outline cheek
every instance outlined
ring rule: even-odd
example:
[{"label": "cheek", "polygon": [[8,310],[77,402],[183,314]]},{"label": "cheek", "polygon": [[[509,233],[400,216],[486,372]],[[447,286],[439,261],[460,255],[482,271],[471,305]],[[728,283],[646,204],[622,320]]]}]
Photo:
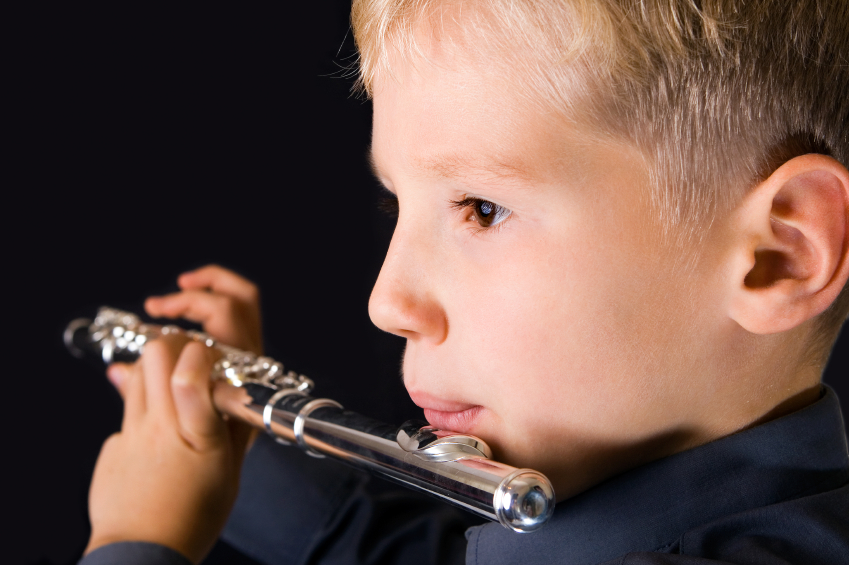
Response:
[{"label": "cheek", "polygon": [[604,324],[605,313],[614,305],[616,281],[605,265],[611,264],[597,253],[581,252],[591,250],[590,241],[582,240],[579,234],[571,234],[568,245],[552,244],[552,237],[538,239],[547,245],[522,245],[518,238],[516,244],[501,246],[497,257],[471,262],[472,268],[466,270],[452,295],[470,297],[452,306],[452,331],[464,343],[473,374],[487,374],[489,381],[505,381],[514,383],[545,381],[550,384],[571,367],[582,365],[587,358],[599,358],[599,350],[610,344],[612,333]]},{"label": "cheek", "polygon": [[[469,392],[513,424],[534,427],[555,424],[574,428],[604,426],[605,413],[619,420],[638,417],[635,400],[652,396],[651,387],[662,383],[645,378],[652,366],[643,337],[651,329],[665,292],[654,268],[642,262],[643,269],[635,269],[634,251],[617,240],[599,241],[598,230],[561,230],[561,237],[517,238],[515,244],[500,246],[498,258],[472,262],[473,268],[464,269],[452,294],[469,298],[450,306],[455,353],[461,356]],[[540,402],[540,394],[557,399],[554,410],[545,411]],[[522,245],[531,238],[547,244]],[[663,341],[663,337],[655,331],[652,339]]]}]

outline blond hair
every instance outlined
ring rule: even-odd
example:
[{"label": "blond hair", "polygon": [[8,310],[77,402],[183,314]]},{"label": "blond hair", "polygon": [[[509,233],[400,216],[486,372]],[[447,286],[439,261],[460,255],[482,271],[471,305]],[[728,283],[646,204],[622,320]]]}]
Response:
[{"label": "blond hair", "polygon": [[[739,202],[745,192],[790,158],[809,153],[827,154],[849,167],[849,1],[819,0],[353,0],[352,26],[360,55],[360,87],[369,94],[379,73],[391,73],[390,52],[409,57],[423,56],[415,37],[423,30],[442,41],[460,44],[459,56],[488,57],[508,73],[524,72],[517,88],[527,90],[528,101],[542,101],[569,114],[579,106],[581,115],[602,131],[627,140],[643,151],[653,175],[655,208],[670,232],[696,240],[704,230],[696,229]],[[849,313],[849,284],[828,311],[819,317],[815,348],[827,350]]]}]

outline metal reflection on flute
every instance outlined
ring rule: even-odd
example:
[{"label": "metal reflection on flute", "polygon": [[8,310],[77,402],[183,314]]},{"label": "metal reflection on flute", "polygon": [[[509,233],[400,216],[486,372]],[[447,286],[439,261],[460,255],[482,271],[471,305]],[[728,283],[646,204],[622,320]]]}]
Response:
[{"label": "metal reflection on flute", "polygon": [[518,532],[530,532],[541,527],[552,514],[555,502],[553,487],[545,476],[531,469],[518,469],[492,460],[490,448],[480,438],[434,428],[425,422],[411,420],[397,428],[344,409],[338,402],[309,396],[314,384],[306,377],[284,369],[278,361],[220,344],[204,333],[144,323],[133,313],[102,307],[94,320],[80,319],[72,321],[64,334],[66,346],[75,355],[96,354],[105,363],[135,360],[149,340],[170,333],[182,333],[220,351],[222,355],[213,368],[215,406],[223,413],[264,429],[280,443],[297,445],[313,457],[331,457],[417,490],[431,494]]}]

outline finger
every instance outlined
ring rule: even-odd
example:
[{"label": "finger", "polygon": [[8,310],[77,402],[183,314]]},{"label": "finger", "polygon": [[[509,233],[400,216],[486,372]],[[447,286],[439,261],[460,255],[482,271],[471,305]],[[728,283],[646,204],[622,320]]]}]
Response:
[{"label": "finger", "polygon": [[209,265],[183,274],[178,277],[178,284],[183,290],[209,289],[217,293],[232,296],[245,302],[258,302],[259,293],[257,287],[250,281],[229,270],[223,268],[217,265]]},{"label": "finger", "polygon": [[108,366],[106,373],[108,380],[113,384],[122,398],[125,398],[126,392],[127,381],[132,370],[132,364],[126,363],[113,363]]},{"label": "finger", "polygon": [[231,314],[233,309],[232,298],[199,290],[189,290],[164,296],[148,298],[145,303],[145,310],[152,316],[174,318],[181,317],[196,322],[204,324],[221,314]]},{"label": "finger", "polygon": [[179,317],[202,324],[204,331],[217,340],[230,345],[258,353],[262,350],[259,328],[258,312],[251,308],[246,308],[232,297],[195,290],[191,290],[163,297],[149,298],[146,302],[146,309],[152,316]]},{"label": "finger", "polygon": [[210,374],[214,362],[211,349],[199,343],[189,343],[182,351],[174,369],[171,384],[177,417],[183,438],[197,450],[204,451],[221,445],[225,435],[224,421],[212,402]]},{"label": "finger", "polygon": [[134,425],[142,420],[146,412],[146,396],[145,385],[140,362],[137,362],[131,365],[123,365],[128,369],[123,382],[124,392],[124,411],[122,429],[126,429]]},{"label": "finger", "polygon": [[148,342],[140,359],[145,387],[146,413],[163,419],[167,422],[176,422],[176,416],[170,383],[172,374],[181,350],[188,340],[185,336],[175,335],[167,335]]}]

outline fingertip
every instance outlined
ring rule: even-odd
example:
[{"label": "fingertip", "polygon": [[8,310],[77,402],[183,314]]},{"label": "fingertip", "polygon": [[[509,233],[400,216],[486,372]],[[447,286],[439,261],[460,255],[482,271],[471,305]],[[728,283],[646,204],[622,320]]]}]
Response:
[{"label": "fingertip", "polygon": [[177,281],[178,286],[182,289],[186,289],[186,288],[191,286],[192,281],[194,273],[194,271],[188,271],[183,273],[178,276]]},{"label": "fingertip", "polygon": [[106,375],[108,379],[119,391],[122,390],[127,378],[128,370],[123,364],[113,363],[107,367]]},{"label": "fingertip", "polygon": [[157,316],[160,312],[162,299],[159,297],[150,297],[145,300],[144,308],[147,313],[152,316]]},{"label": "fingertip", "polygon": [[122,363],[112,363],[107,368],[106,373],[107,379],[116,389],[122,399],[126,399],[130,386],[129,384],[132,380],[133,365]]}]

